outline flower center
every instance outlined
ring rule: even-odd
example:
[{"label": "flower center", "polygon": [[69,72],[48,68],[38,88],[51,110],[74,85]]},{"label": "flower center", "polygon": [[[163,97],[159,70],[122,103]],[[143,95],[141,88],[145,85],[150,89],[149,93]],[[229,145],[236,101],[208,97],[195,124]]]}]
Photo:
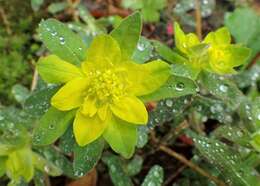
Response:
[{"label": "flower center", "polygon": [[126,87],[124,83],[123,84],[124,77],[120,78],[113,70],[109,69],[103,71],[97,70],[90,72],[90,76],[91,80],[90,88],[88,90],[88,94],[95,96],[99,101],[112,101],[119,98],[124,95],[126,91]]}]

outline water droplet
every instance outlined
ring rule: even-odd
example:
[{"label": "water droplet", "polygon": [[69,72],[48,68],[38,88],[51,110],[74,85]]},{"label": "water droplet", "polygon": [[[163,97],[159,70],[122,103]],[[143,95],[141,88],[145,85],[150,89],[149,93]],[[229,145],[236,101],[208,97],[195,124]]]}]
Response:
[{"label": "water droplet", "polygon": [[57,32],[55,31],[51,33],[52,36],[56,36],[57,34]]},{"label": "water droplet", "polygon": [[49,173],[50,169],[47,165],[45,166],[44,167],[44,171],[47,173]]},{"label": "water droplet", "polygon": [[260,112],[257,116],[257,119],[260,120]]},{"label": "water droplet", "polygon": [[220,91],[224,92],[224,93],[228,91],[228,86],[223,84],[224,85],[220,85],[219,87]]},{"label": "water droplet", "polygon": [[60,37],[59,40],[60,40],[60,44],[63,45],[65,44],[65,39],[62,37]]},{"label": "water droplet", "polygon": [[175,89],[178,91],[183,91],[184,87],[185,87],[184,83],[180,82],[176,84]]},{"label": "water droplet", "polygon": [[144,51],[145,49],[145,47],[143,43],[138,43],[137,47],[139,51]]},{"label": "water droplet", "polygon": [[54,129],[54,125],[52,124],[50,124],[49,127],[49,129]]},{"label": "water droplet", "polygon": [[173,103],[173,101],[171,100],[166,100],[166,104],[168,107],[172,107]]}]

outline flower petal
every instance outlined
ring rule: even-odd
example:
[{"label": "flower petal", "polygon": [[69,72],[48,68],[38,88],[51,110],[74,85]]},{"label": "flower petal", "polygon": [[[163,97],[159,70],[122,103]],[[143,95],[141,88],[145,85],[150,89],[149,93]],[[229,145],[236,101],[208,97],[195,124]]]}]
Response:
[{"label": "flower petal", "polygon": [[90,117],[83,115],[80,110],[78,110],[73,125],[73,129],[75,137],[77,142],[80,146],[84,146],[92,142],[98,138],[102,135],[107,126],[107,120],[103,121],[101,121],[97,115]]},{"label": "flower petal", "polygon": [[110,107],[113,113],[118,117],[128,122],[136,124],[146,124],[148,120],[148,114],[145,105],[137,98],[133,96],[132,97],[128,96],[129,97],[123,97],[118,100],[119,101],[114,101],[114,103],[110,105]]},{"label": "flower petal", "polygon": [[78,77],[82,77],[82,74],[79,68],[61,59],[55,55],[49,55],[49,56],[41,58],[40,59],[37,65],[37,69],[39,72],[39,73],[43,79],[44,80],[49,83],[64,83],[69,81],[73,79]]},{"label": "flower petal", "polygon": [[85,115],[91,117],[92,117],[96,114],[97,110],[96,103],[96,99],[92,97],[86,97],[84,101],[84,103],[82,107],[82,111],[81,112]]},{"label": "flower petal", "polygon": [[191,47],[200,43],[199,39],[198,38],[195,34],[191,33],[190,33],[186,35],[185,34],[182,30],[177,22],[176,21],[174,25],[175,37],[175,44],[178,49],[182,52],[186,54],[187,52],[187,48]]},{"label": "flower petal", "polygon": [[109,144],[114,151],[120,154],[126,158],[130,158],[133,154],[135,149],[135,145],[137,144],[137,127],[117,118],[113,115],[111,119],[108,123],[108,126],[104,132],[103,136],[105,139]]},{"label": "flower petal", "polygon": [[51,100],[51,104],[58,109],[64,111],[70,110],[78,107],[83,104],[84,99],[84,95],[83,95],[86,88],[89,83],[88,79],[86,78],[78,78],[71,81],[70,81],[66,84],[53,96]]},{"label": "flower petal", "polygon": [[98,109],[98,115],[103,122],[106,118],[108,114],[108,110],[109,112],[108,108],[108,104],[104,104],[101,108]]},{"label": "flower petal", "polygon": [[110,63],[115,64],[121,61],[121,51],[119,46],[116,40],[111,37],[112,36],[106,35],[100,35],[96,37],[95,37],[87,51],[87,60],[86,58],[87,63],[90,62],[95,63],[95,65],[100,66],[104,66],[104,63]]},{"label": "flower petal", "polygon": [[145,64],[136,64],[133,62],[128,62],[124,65],[127,70],[128,80],[129,78],[130,84],[130,92],[137,96],[140,96],[152,93],[153,92],[160,87],[166,82],[170,75],[170,65],[160,60],[156,60]]},{"label": "flower petal", "polygon": [[230,44],[231,40],[230,32],[229,31],[226,27],[223,27],[214,32],[210,32],[205,38],[203,42],[204,43],[209,43],[214,46],[221,45],[225,45]]}]

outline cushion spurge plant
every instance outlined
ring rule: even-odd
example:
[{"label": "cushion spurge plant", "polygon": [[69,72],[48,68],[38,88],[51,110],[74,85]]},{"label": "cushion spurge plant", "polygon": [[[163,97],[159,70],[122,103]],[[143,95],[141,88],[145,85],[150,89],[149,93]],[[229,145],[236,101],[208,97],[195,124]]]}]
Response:
[{"label": "cushion spurge plant", "polygon": [[219,74],[226,74],[235,73],[234,67],[237,67],[245,63],[250,54],[250,49],[249,49],[238,44],[231,44],[231,37],[229,32],[227,28],[223,27],[214,32],[210,32],[204,39],[201,43],[199,39],[194,33],[185,34],[181,29],[178,23],[175,23],[174,27],[175,35],[175,43],[176,47],[179,51],[186,59],[185,65],[193,69],[194,73],[197,74],[202,70],[207,70],[207,71]]},{"label": "cushion spurge plant", "polygon": [[[137,125],[145,125],[148,119],[148,115],[144,104],[138,97],[152,93],[166,82],[170,73],[170,68],[168,64],[160,60],[156,60],[145,64],[138,64],[122,55],[121,49],[117,41],[111,35],[98,35],[92,42],[86,53],[86,59],[82,62],[80,67],[75,66],[65,61],[54,55],[51,55],[41,59],[38,65],[38,70],[41,76],[46,82],[53,83],[66,83],[51,99],[51,105],[62,111],[68,111],[73,109],[77,109],[73,125],[73,129],[76,140],[80,146],[84,146],[92,142],[102,136],[109,144],[113,150],[120,153],[126,157],[130,157],[134,151],[134,147],[137,139]],[[129,141],[125,142],[129,144],[130,148],[127,148],[118,141],[118,135],[129,135]],[[49,70],[51,65],[54,70]]]}]

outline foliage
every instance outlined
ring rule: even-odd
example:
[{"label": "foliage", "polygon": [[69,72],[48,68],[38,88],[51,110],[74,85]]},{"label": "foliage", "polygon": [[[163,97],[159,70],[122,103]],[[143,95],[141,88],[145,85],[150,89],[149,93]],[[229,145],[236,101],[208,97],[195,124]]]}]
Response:
[{"label": "foliage", "polygon": [[[135,10],[141,10],[124,18],[113,16],[96,19],[91,15],[96,13],[85,9],[85,4],[72,1],[49,2],[40,0],[31,0],[31,8],[35,13],[44,9],[45,17],[50,16],[61,19],[64,23],[53,18],[42,20],[39,25],[36,36],[31,36],[25,32],[33,24],[30,19],[27,26],[14,34],[7,33],[6,23],[0,29],[1,50],[0,55],[4,57],[1,61],[0,90],[1,102],[11,106],[0,106],[0,185],[15,185],[47,185],[49,181],[48,176],[62,176],[63,183],[76,179],[81,180],[89,176],[91,171],[98,172],[99,178],[109,178],[113,185],[119,186],[138,185],[144,186],[177,185],[203,185],[258,186],[260,182],[259,172],[260,168],[260,99],[259,94],[260,72],[260,64],[256,57],[259,51],[258,31],[259,17],[251,8],[239,8],[225,16],[224,27],[208,32],[202,41],[193,33],[186,34],[184,30],[192,28],[184,25],[196,26],[191,18],[188,24],[184,21],[196,6],[189,1],[178,1],[173,11],[184,19],[180,19],[184,29],[175,21],[173,25],[173,40],[167,37],[167,45],[162,36],[160,41],[151,39],[153,35],[147,37],[147,30],[157,32],[152,22],[167,18],[166,1],[122,1],[122,6]],[[210,18],[215,6],[219,6],[216,1],[201,1],[202,16]],[[35,65],[39,76],[34,75],[32,90],[28,89],[32,77],[27,73],[32,71],[28,64],[17,62],[33,60],[36,55],[40,56]],[[109,4],[110,11],[120,11],[114,5]],[[142,29],[142,18],[147,24]],[[242,28],[240,21],[247,26]],[[231,41],[232,36],[237,43]]]}]

